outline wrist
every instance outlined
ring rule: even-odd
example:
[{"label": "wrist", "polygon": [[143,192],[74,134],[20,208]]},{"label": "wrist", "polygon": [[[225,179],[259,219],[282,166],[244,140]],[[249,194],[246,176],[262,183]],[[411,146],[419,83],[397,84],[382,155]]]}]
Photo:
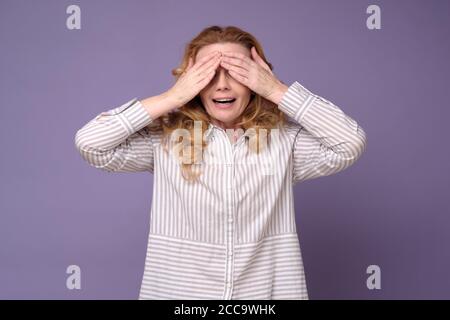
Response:
[{"label": "wrist", "polygon": [[279,105],[284,95],[288,90],[289,87],[284,84],[280,82],[272,97],[271,101],[276,104]]},{"label": "wrist", "polygon": [[141,104],[147,111],[150,115],[152,119],[156,119],[162,115],[165,114],[178,107],[172,96],[164,92],[164,93],[150,97],[140,100]]},{"label": "wrist", "polygon": [[171,109],[175,109],[180,107],[184,105],[184,102],[181,97],[178,97],[169,90],[167,91],[166,91],[160,95],[162,100],[163,99],[166,103],[166,104],[171,106]]}]

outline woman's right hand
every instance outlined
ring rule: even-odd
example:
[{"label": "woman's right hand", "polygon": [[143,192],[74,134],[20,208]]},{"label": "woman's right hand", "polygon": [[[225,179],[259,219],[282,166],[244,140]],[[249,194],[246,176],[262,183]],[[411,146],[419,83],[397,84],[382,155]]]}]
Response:
[{"label": "woman's right hand", "polygon": [[174,86],[167,91],[167,95],[176,102],[177,107],[182,106],[191,100],[211,81],[214,76],[221,59],[221,52],[215,51],[198,60],[193,66],[193,57],[189,58],[188,66],[178,79]]}]

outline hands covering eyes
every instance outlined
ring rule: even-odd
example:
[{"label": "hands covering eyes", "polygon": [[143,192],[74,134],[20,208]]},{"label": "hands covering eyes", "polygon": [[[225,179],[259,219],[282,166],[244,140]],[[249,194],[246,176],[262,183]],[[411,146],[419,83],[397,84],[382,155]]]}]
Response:
[{"label": "hands covering eyes", "polygon": [[195,97],[213,78],[219,65],[228,70],[229,74],[236,80],[260,96],[273,102],[278,104],[281,96],[287,88],[273,73],[270,68],[257,53],[255,48],[251,47],[251,58],[239,52],[223,52],[215,51],[198,60],[194,66],[192,57],[189,58],[188,66],[179,78],[175,84],[168,92],[175,100],[178,104],[183,105]]},{"label": "hands covering eyes", "polygon": [[258,54],[253,46],[251,52],[252,59],[244,54],[237,52],[224,52],[220,63],[222,67],[226,68],[231,76],[254,92],[266,99],[278,104],[281,96],[287,88],[273,73],[270,68]]}]

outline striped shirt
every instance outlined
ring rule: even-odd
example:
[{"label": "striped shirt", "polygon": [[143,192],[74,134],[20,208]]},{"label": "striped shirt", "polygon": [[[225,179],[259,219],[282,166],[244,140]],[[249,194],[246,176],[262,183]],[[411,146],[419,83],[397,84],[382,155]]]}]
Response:
[{"label": "striped shirt", "polygon": [[146,128],[153,120],[137,98],[98,115],[78,130],[75,136],[75,144],[82,157],[92,166],[110,172],[130,172],[147,171],[153,174],[153,198],[150,215],[150,226],[144,272],[138,299],[211,299],[215,300],[238,299],[308,299],[303,263],[296,227],[293,192],[293,185],[299,182],[336,173],[350,166],[360,157],[366,146],[366,134],[356,121],[331,102],[313,93],[295,81],[284,94],[278,106],[287,116],[288,121],[280,128],[276,143],[269,143],[267,148],[259,154],[248,152],[248,139],[243,134],[233,143],[222,128],[211,123],[204,134],[209,146],[204,150],[202,172],[197,183],[188,182],[182,176],[180,165],[173,155],[164,151],[162,145],[162,131],[153,131]]}]

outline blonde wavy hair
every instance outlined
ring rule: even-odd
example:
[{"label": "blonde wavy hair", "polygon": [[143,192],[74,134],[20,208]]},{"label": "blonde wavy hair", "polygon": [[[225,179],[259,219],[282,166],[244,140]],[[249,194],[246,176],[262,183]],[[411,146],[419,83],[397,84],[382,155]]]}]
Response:
[{"label": "blonde wavy hair", "polygon": [[[190,161],[180,163],[182,176],[188,181],[196,181],[202,172],[198,165],[208,144],[204,138],[204,133],[211,122],[211,118],[204,107],[198,95],[189,102],[177,109],[161,116],[148,126],[148,130],[164,130],[161,141],[166,152],[171,141],[169,138],[176,129],[187,129],[191,134],[181,142],[175,142],[175,146],[190,155]],[[222,27],[214,25],[204,29],[189,42],[185,47],[183,58],[180,66],[171,71],[177,80],[187,68],[189,61],[189,57],[195,58],[199,50],[203,47],[211,44],[228,42],[242,45],[250,50],[253,45],[259,55],[273,71],[271,63],[266,60],[262,47],[255,37],[249,33],[235,26]],[[246,133],[249,128],[254,134],[256,143],[247,144],[249,150],[258,153],[266,146],[260,142],[259,135],[284,124],[285,117],[276,104],[252,92],[252,96],[248,105],[236,121],[236,125],[242,127]],[[194,143],[194,121],[201,123],[201,143]],[[270,135],[266,141],[270,144]]]}]

